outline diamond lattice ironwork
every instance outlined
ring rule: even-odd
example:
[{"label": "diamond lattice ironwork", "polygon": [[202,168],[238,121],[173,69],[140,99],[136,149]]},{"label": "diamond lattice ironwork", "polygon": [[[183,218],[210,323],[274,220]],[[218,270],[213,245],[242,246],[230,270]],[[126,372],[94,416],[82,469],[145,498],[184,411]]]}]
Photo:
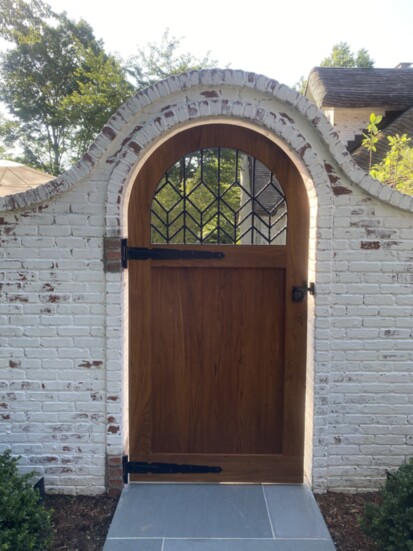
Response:
[{"label": "diamond lattice ironwork", "polygon": [[151,221],[152,243],[165,244],[270,244],[284,245],[286,241],[287,221],[287,203],[281,187],[274,174],[258,160],[238,150],[218,147],[196,151],[177,161],[166,173],[158,185],[154,195],[151,210]]}]

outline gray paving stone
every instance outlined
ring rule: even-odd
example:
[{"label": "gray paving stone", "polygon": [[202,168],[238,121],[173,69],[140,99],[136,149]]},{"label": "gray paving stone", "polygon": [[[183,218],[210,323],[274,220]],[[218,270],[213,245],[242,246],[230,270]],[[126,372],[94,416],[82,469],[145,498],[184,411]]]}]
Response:
[{"label": "gray paving stone", "polygon": [[335,548],[313,495],[308,487],[297,485],[151,484],[129,484],[122,493],[103,551],[334,551]]},{"label": "gray paving stone", "polygon": [[155,539],[151,540],[143,539],[136,540],[130,539],[107,539],[103,551],[162,551],[163,539]]},{"label": "gray paving stone", "polygon": [[190,540],[165,540],[163,551],[334,551],[335,549],[331,541],[323,540],[264,540],[260,539],[240,540],[235,539],[229,540],[200,540],[192,539]]},{"label": "gray paving stone", "polygon": [[272,533],[261,485],[176,484],[130,484],[123,492],[108,534],[109,538],[119,537],[166,538],[272,538]]},{"label": "gray paving stone", "polygon": [[276,538],[314,538],[329,539],[330,537],[323,518],[313,495],[309,488],[304,485],[264,485],[263,488],[267,501],[269,513]]}]

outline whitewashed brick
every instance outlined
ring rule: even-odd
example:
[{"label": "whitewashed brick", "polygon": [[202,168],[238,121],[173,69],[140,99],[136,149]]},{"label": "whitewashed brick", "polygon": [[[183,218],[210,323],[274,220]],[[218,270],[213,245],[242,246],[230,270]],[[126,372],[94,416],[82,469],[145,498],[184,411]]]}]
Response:
[{"label": "whitewashed brick", "polygon": [[[0,214],[9,229],[2,236],[3,257],[0,262],[0,282],[4,284],[0,307],[0,368],[0,415],[2,403],[12,415],[4,434],[16,453],[22,453],[24,464],[45,473],[49,491],[99,493],[105,489],[105,453],[122,455],[128,426],[123,425],[127,345],[127,314],[123,307],[126,289],[124,274],[103,273],[103,237],[127,235],[124,225],[127,203],[128,175],[133,173],[138,157],[123,145],[132,141],[145,149],[165,132],[189,121],[222,116],[249,119],[269,136],[273,134],[302,159],[308,173],[307,187],[311,211],[310,268],[309,281],[316,282],[316,297],[309,297],[311,349],[307,400],[314,409],[306,414],[313,425],[312,455],[305,460],[316,489],[366,490],[379,486],[388,467],[395,467],[409,455],[413,426],[413,406],[411,368],[413,359],[412,276],[413,200],[378,184],[351,165],[325,119],[316,108],[284,86],[237,71],[228,70],[171,79],[130,100],[108,124],[114,137],[101,135],[89,156],[97,162],[95,167],[83,161],[65,175],[65,191],[56,197],[47,186],[39,191],[40,208],[20,197],[22,208]],[[336,196],[326,173],[325,159],[351,193]],[[200,93],[205,85],[217,88],[220,99],[208,101]],[[114,416],[120,433],[107,435],[107,415]],[[298,122],[281,125],[279,117],[274,117],[281,109]],[[360,124],[361,112],[356,118],[346,121],[348,135]],[[170,104],[174,115],[168,121],[160,110]],[[117,151],[119,163],[115,169],[106,160]],[[311,138],[312,148],[300,155],[299,149]],[[132,128],[141,126],[134,137],[129,134]],[[62,472],[64,459],[69,472]]]}]

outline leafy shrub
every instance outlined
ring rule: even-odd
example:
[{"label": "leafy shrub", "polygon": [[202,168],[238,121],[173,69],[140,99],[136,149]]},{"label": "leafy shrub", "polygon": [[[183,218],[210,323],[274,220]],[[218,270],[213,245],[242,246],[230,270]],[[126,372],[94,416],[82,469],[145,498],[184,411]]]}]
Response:
[{"label": "leafy shrub", "polygon": [[413,551],[413,458],[402,464],[394,474],[389,473],[384,487],[381,492],[382,499],[380,504],[367,504],[361,523],[362,529],[377,544],[379,549],[385,551]]},{"label": "leafy shrub", "polygon": [[50,544],[52,528],[50,514],[39,501],[39,493],[33,487],[30,481],[35,473],[19,474],[17,466],[19,459],[11,456],[11,450],[7,450],[0,455],[0,551],[42,551],[47,550]]}]

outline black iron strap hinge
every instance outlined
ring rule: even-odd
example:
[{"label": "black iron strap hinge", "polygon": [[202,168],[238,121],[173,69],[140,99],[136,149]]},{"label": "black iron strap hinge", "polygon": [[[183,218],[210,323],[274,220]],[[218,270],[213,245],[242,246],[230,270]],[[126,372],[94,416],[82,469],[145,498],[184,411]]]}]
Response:
[{"label": "black iron strap hinge", "polygon": [[126,238],[121,240],[122,262],[123,268],[127,268],[128,260],[164,260],[187,259],[192,260],[201,259],[219,259],[225,256],[223,252],[203,250],[176,249],[174,248],[149,248],[129,247]]},{"label": "black iron strap hinge", "polygon": [[163,463],[156,462],[152,463],[146,462],[128,461],[128,456],[123,456],[123,477],[124,483],[128,483],[128,474],[185,474],[220,473],[223,468],[216,466],[193,465],[185,464]]},{"label": "black iron strap hinge", "polygon": [[303,302],[308,293],[311,295],[315,295],[315,285],[312,281],[308,286],[306,281],[303,286],[294,286],[292,289],[292,301],[295,302]]}]

